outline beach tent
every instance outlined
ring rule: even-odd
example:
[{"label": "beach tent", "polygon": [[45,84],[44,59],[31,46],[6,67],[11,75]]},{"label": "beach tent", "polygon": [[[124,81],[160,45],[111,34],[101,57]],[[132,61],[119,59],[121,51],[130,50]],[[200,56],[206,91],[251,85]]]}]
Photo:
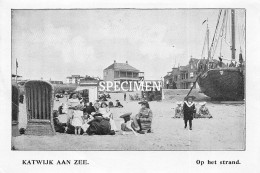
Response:
[{"label": "beach tent", "polygon": [[98,98],[98,86],[96,85],[90,85],[84,84],[86,85],[79,85],[76,89],[75,91],[77,92],[82,91],[86,91],[87,89],[88,93],[88,98],[89,102],[90,102],[94,103]]},{"label": "beach tent", "polygon": [[25,94],[26,100],[27,122],[27,127],[25,133],[25,134],[34,135],[54,135],[55,133],[53,121],[53,101],[54,97],[53,90],[53,85],[48,82],[40,80],[30,80],[25,83]]},{"label": "beach tent", "polygon": [[12,136],[18,136],[19,134],[19,127],[18,129],[19,121],[19,89],[17,84],[16,83],[12,83]]}]

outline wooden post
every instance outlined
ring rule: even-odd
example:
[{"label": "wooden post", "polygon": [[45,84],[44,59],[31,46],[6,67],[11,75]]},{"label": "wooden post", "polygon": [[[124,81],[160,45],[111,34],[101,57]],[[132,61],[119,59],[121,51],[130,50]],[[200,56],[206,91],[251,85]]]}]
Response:
[{"label": "wooden post", "polygon": [[231,9],[231,25],[232,39],[231,52],[232,50],[232,60],[235,60],[235,50],[236,52],[235,45],[235,10],[233,9]]}]

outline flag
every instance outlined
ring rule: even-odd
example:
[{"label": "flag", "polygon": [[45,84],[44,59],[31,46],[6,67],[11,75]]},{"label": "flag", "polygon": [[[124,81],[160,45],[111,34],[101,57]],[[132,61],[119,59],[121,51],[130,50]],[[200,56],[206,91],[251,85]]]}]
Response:
[{"label": "flag", "polygon": [[207,20],[204,20],[202,24],[203,25]]},{"label": "flag", "polygon": [[18,68],[18,62],[16,58],[16,68]]}]

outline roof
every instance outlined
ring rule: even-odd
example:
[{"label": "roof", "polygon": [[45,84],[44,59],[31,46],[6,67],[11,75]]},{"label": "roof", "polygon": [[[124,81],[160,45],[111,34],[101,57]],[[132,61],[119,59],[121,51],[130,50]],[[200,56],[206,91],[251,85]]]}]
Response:
[{"label": "roof", "polygon": [[180,66],[179,69],[181,71],[187,71],[189,67],[189,65],[185,65],[187,66]]},{"label": "roof", "polygon": [[132,71],[139,72],[139,70],[133,67],[127,63],[113,63],[113,64],[109,66],[104,70],[112,69],[117,70]]}]

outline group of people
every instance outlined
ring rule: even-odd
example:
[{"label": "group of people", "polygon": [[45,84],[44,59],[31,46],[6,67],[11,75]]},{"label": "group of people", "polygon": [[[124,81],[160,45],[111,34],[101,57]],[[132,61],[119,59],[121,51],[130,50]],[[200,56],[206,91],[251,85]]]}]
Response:
[{"label": "group of people", "polygon": [[[102,101],[101,103],[97,100],[94,105],[90,102],[83,105],[81,101],[74,92],[68,99],[68,104],[62,104],[59,108],[58,112],[54,116],[54,122],[55,128],[57,132],[68,133],[78,135],[84,134],[91,135],[114,135],[118,131],[119,131],[114,120],[114,118],[109,106],[106,102]],[[149,133],[153,132],[151,126],[152,124],[153,114],[147,101],[142,101],[138,103],[141,105],[141,109],[139,111],[137,115],[131,116],[132,113],[126,113],[120,116],[123,120],[121,124],[121,130],[124,132],[133,132],[136,136],[138,132],[140,134]],[[197,114],[197,111],[194,101],[195,97],[193,96],[186,96],[184,103],[178,102],[175,111],[175,115],[173,118],[184,118],[184,128],[187,128],[189,122],[189,129],[192,130],[192,122],[193,118],[212,118],[211,114],[206,106],[206,102],[200,103],[200,107]],[[117,102],[121,105],[119,101]]]},{"label": "group of people", "polygon": [[[78,98],[76,93],[72,93],[68,100],[68,104],[62,103],[59,108],[57,112],[54,113],[54,125],[57,132],[73,134],[78,135],[84,134],[91,135],[114,135],[118,130],[115,123],[113,115],[109,107],[106,102],[102,101],[101,104],[98,99],[94,104],[94,106],[91,102],[83,105],[82,101]],[[128,128],[128,125],[126,127],[135,133],[139,133],[142,134],[151,132],[152,112],[149,107],[148,102],[144,101],[139,103],[142,105],[139,113],[135,116],[131,118],[127,115],[120,116],[125,120],[122,124],[128,124],[131,122],[131,124]],[[115,107],[123,107],[118,99]],[[125,131],[123,130],[121,124],[121,130]]]},{"label": "group of people", "polygon": [[206,106],[206,102],[203,102],[199,104],[201,105],[200,107],[197,114],[197,109],[196,109],[194,101],[195,97],[193,96],[187,96],[184,101],[183,106],[181,102],[177,102],[177,106],[175,109],[175,116],[172,118],[183,118],[184,120],[184,124],[185,124],[184,128],[187,128],[187,124],[189,121],[189,127],[191,131],[192,129],[192,122],[193,118],[212,118],[212,116],[209,111],[207,107]]}]

